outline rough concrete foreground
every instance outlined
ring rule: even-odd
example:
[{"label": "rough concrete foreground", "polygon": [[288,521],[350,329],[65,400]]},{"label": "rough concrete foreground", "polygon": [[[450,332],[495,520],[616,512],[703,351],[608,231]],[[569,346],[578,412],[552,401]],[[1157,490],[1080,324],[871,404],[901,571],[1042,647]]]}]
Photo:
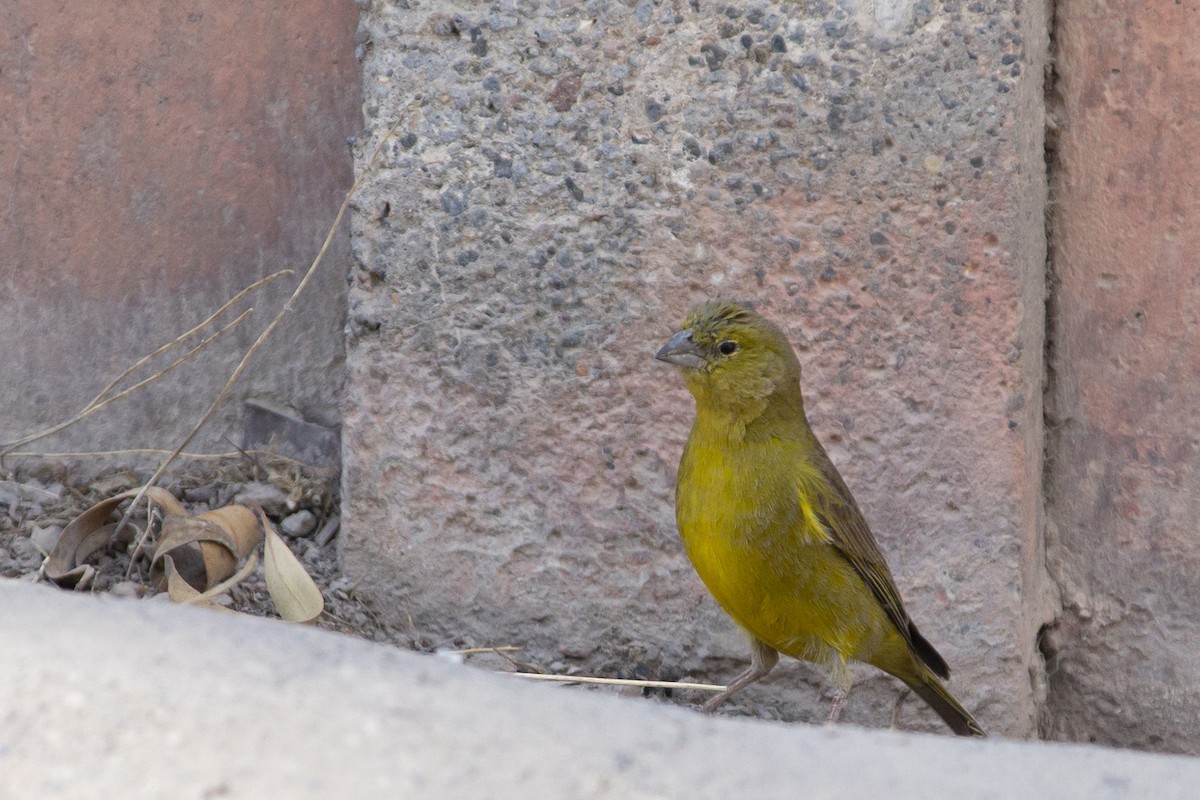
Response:
[{"label": "rough concrete foreground", "polygon": [[[650,357],[691,304],[716,294],[751,300],[786,327],[802,353],[809,414],[875,528],[916,621],[954,667],[953,690],[992,730],[1032,736],[1043,686],[1037,631],[1053,615],[1040,546],[1041,387],[1044,272],[1043,68],[1047,33],[1042,2],[497,2],[488,3],[369,3],[360,29],[368,133],[357,167],[405,108],[408,112],[356,208],[345,424],[345,566],[390,617],[426,644],[522,645],[525,657],[547,668],[727,681],[744,666],[745,646],[696,578],[680,549],[671,510],[675,470],[693,407],[677,375]],[[804,667],[790,663],[734,706],[763,717],[823,718],[831,684]],[[860,725],[886,725],[897,690],[894,680],[864,671],[844,713]],[[939,729],[941,724],[910,702],[904,724]]]},{"label": "rough concrete foreground", "polygon": [[13,800],[100,797],[159,798],[454,798],[659,798],[804,797],[816,799],[883,797],[905,800],[952,796],[961,800],[1045,797],[1085,800],[1192,798],[1200,776],[1197,760],[1064,745],[985,741],[709,718],[688,711],[561,687],[533,686],[422,656],[281,623],[143,602],[69,595],[58,590],[0,581],[0,709],[0,796]]}]

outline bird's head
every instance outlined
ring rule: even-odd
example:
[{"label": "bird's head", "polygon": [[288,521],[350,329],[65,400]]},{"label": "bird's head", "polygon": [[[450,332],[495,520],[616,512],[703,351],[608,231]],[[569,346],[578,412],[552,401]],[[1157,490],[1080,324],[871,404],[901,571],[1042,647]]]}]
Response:
[{"label": "bird's head", "polygon": [[656,354],[656,359],[681,367],[685,380],[699,407],[730,413],[741,417],[756,416],[769,404],[777,400],[800,401],[800,365],[785,335],[779,328],[746,305],[726,300],[712,300],[696,308],[690,313],[680,329]]}]

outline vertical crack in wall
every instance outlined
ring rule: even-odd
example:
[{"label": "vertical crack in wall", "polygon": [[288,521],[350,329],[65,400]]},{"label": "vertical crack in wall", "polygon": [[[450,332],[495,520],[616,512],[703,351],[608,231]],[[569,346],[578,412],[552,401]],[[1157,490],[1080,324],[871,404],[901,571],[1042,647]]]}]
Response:
[{"label": "vertical crack in wall", "polygon": [[[1060,594],[1061,587],[1054,561],[1057,545],[1053,515],[1052,488],[1055,446],[1060,423],[1056,402],[1056,356],[1055,352],[1057,312],[1056,303],[1059,281],[1055,269],[1055,249],[1056,187],[1058,162],[1058,139],[1064,106],[1059,88],[1056,0],[1047,0],[1045,12],[1048,47],[1044,73],[1044,156],[1047,192],[1044,219],[1046,245],[1043,374],[1043,459],[1041,479],[1043,554],[1051,591]],[[1056,601],[1053,605],[1055,617],[1039,627],[1036,638],[1036,648],[1043,661],[1044,697],[1040,705],[1039,736],[1048,739],[1052,722],[1050,716],[1051,696],[1055,690],[1058,652],[1058,628],[1062,605]]]}]

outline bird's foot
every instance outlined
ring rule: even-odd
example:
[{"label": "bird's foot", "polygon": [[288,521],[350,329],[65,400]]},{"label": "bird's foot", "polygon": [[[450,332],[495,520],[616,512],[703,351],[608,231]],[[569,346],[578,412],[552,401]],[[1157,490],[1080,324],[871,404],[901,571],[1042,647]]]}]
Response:
[{"label": "bird's foot", "polygon": [[774,663],[773,659],[766,664],[754,662],[751,667],[742,673],[720,692],[702,706],[702,711],[710,714],[732,696],[743,689],[767,675]]},{"label": "bird's foot", "polygon": [[826,720],[827,724],[835,724],[838,722],[842,708],[849,693],[844,690],[838,689],[835,694],[833,702]]}]

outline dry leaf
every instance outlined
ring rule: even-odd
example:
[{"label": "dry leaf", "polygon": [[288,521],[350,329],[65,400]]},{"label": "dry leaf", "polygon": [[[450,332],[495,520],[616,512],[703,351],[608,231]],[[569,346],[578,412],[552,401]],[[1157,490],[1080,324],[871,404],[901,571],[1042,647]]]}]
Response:
[{"label": "dry leaf", "polygon": [[162,535],[155,549],[152,561],[151,578],[160,590],[168,587],[164,561],[168,553],[172,558],[174,567],[179,575],[198,591],[206,591],[234,574],[240,561],[254,551],[262,536],[255,513],[243,506],[230,505],[217,510],[205,512],[194,517],[170,515],[164,519]]},{"label": "dry leaf", "polygon": [[252,552],[241,569],[237,573],[206,591],[201,596],[207,599],[215,597],[227,591],[243,581],[255,571],[259,563],[259,558],[257,552]]},{"label": "dry leaf", "polygon": [[[187,512],[183,505],[169,491],[156,486],[151,486],[146,491],[146,499],[162,507],[166,516],[177,515],[186,516]],[[135,489],[117,496],[134,496],[141,489]]]},{"label": "dry leaf", "polygon": [[83,512],[65,527],[44,563],[44,574],[53,582],[65,588],[85,588],[94,576],[96,570],[83,562],[91,555],[107,545],[114,526],[108,523],[108,519],[123,501],[133,496],[132,492],[125,492],[99,502]]},{"label": "dry leaf", "polygon": [[171,555],[167,555],[162,558],[168,594],[172,601],[179,604],[187,604],[224,611],[228,610],[216,603],[198,591],[185,580],[176,569]]},{"label": "dry leaf", "polygon": [[310,622],[322,613],[324,601],[319,589],[301,563],[275,531],[265,516],[259,512],[265,533],[264,560],[264,570],[268,591],[283,620],[295,622]]},{"label": "dry leaf", "polygon": [[[165,590],[173,602],[229,610],[211,601],[252,574],[258,565],[257,545],[264,541],[264,572],[269,593],[282,619],[295,622],[310,622],[323,612],[324,601],[318,588],[302,564],[275,531],[263,512],[237,504],[191,516],[173,495],[158,487],[147,488],[146,499],[163,510],[162,532],[152,557],[151,578],[160,590]],[[107,521],[123,502],[137,495],[139,488],[100,501],[66,526],[45,563],[45,575],[61,586],[83,589],[95,578],[95,569],[83,562],[109,544],[117,524]]]},{"label": "dry leaf", "polygon": [[[116,523],[109,523],[108,519],[120,505],[141,491],[137,488],[100,501],[67,524],[46,559],[44,570],[47,578],[64,588],[85,589],[96,576],[96,568],[84,563],[90,557],[108,545],[116,529]],[[167,489],[151,486],[146,492],[146,500],[161,506],[168,513],[185,513],[184,508]],[[131,534],[138,529],[132,525],[126,525]]]},{"label": "dry leaf", "polygon": [[[140,489],[131,489],[96,503],[73,520],[63,529],[54,547],[44,562],[44,572],[51,581],[66,588],[84,589],[95,576],[95,569],[85,563],[88,558],[106,546],[115,530],[117,524],[109,524],[108,519],[124,501],[136,496]],[[150,487],[146,493],[147,500],[163,507],[167,514],[181,514],[186,513],[179,501],[167,491],[158,487]]]}]

